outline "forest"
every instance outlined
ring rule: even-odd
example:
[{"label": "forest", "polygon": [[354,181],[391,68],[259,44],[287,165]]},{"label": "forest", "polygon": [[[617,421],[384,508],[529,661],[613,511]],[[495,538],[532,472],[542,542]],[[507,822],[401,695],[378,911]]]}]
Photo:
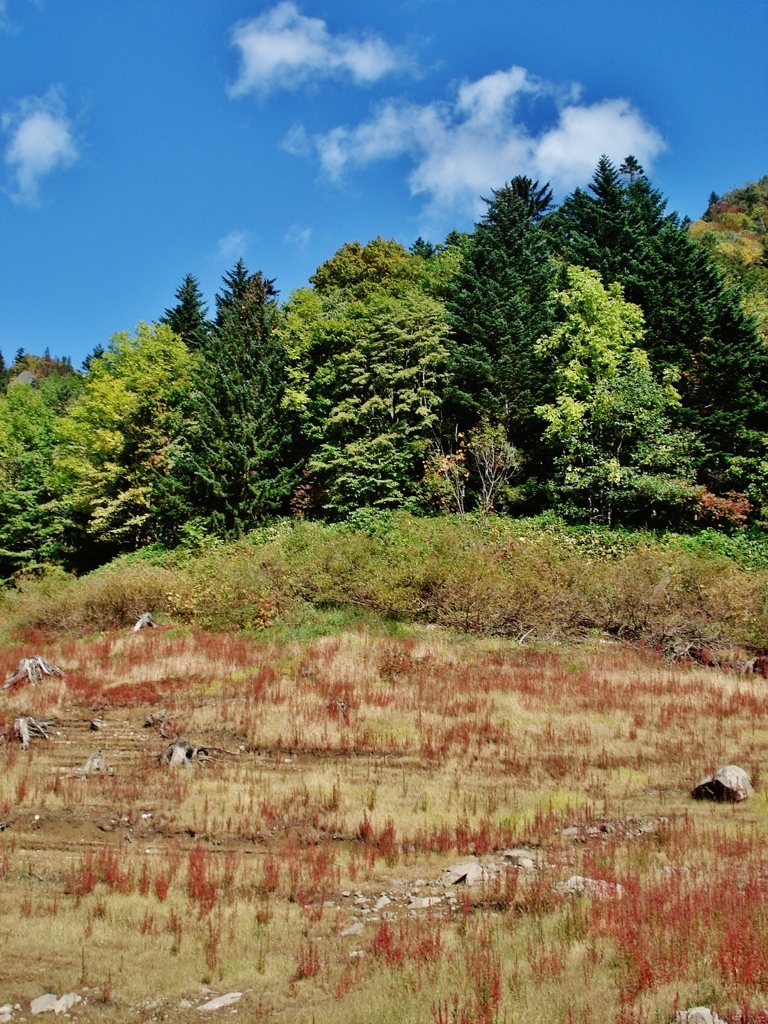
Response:
[{"label": "forest", "polygon": [[0,577],[9,582],[52,565],[81,573],[138,548],[200,547],[209,539],[234,540],[277,518],[363,522],[395,510],[423,516],[554,515],[566,523],[694,532],[710,527],[725,533],[768,526],[768,177],[720,196],[712,194],[703,218],[693,223],[674,214],[633,156],[617,166],[602,158],[587,189],[578,188],[556,206],[549,186],[519,176],[492,192],[472,233],[452,232],[438,245],[419,239],[408,248],[391,239],[346,243],[281,304],[275,281],[239,262],[225,275],[212,311],[190,272],[163,313],[96,348],[78,372],[68,360],[17,352],[12,365],[0,365]]}]

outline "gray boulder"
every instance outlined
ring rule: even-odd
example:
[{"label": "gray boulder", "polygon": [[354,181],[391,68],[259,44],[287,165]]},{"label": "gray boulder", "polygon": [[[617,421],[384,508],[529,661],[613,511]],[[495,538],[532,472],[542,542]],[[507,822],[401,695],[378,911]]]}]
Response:
[{"label": "gray boulder", "polygon": [[702,780],[691,792],[694,799],[709,799],[717,801],[734,802],[739,802],[754,795],[754,790],[747,774],[743,769],[735,765],[728,765]]},{"label": "gray boulder", "polygon": [[482,881],[485,877],[485,872],[482,866],[476,862],[472,861],[453,865],[445,870],[442,877],[442,885],[445,887],[458,884],[465,884],[470,886],[477,882]]}]

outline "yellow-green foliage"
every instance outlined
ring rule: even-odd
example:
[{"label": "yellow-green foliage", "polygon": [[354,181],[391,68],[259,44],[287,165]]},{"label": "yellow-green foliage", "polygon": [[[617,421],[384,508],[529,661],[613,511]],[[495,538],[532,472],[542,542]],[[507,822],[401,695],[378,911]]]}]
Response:
[{"label": "yellow-green foliage", "polygon": [[662,542],[646,535],[572,533],[497,518],[486,530],[474,520],[448,517],[426,520],[401,514],[360,529],[331,527],[315,523],[287,523],[258,537],[192,554],[166,555],[159,564],[133,556],[78,579],[59,574],[24,583],[4,598],[5,619],[23,628],[42,629],[54,635],[126,626],[145,610],[207,627],[257,629],[295,622],[312,609],[351,609],[410,622],[432,623],[462,632],[556,640],[600,632],[660,646],[668,653],[702,655],[708,648],[722,651],[733,645],[768,646],[765,597],[768,572],[763,568],[746,568],[724,555]]}]

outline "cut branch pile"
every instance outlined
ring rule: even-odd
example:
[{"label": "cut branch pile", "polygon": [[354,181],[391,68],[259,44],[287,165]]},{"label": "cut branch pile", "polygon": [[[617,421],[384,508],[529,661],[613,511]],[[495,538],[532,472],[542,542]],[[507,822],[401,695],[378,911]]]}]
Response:
[{"label": "cut branch pile", "polygon": [[47,740],[50,738],[48,730],[53,722],[40,721],[34,718],[25,716],[15,719],[13,725],[15,734],[21,742],[24,750],[28,749],[32,737],[37,736]]},{"label": "cut branch pile", "polygon": [[20,661],[16,672],[7,678],[1,687],[4,690],[24,685],[34,685],[45,676],[52,676],[64,677],[64,671],[43,657],[38,655],[30,658],[25,658]]}]

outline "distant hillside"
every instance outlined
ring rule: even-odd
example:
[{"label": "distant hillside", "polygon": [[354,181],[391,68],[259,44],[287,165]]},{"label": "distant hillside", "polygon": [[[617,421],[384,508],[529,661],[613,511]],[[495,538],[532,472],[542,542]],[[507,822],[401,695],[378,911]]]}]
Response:
[{"label": "distant hillside", "polygon": [[691,233],[708,248],[720,267],[734,284],[741,284],[745,293],[745,307],[758,318],[760,333],[768,345],[768,174],[758,181],[730,191],[721,197],[713,193],[707,210],[703,217],[691,226]]}]

